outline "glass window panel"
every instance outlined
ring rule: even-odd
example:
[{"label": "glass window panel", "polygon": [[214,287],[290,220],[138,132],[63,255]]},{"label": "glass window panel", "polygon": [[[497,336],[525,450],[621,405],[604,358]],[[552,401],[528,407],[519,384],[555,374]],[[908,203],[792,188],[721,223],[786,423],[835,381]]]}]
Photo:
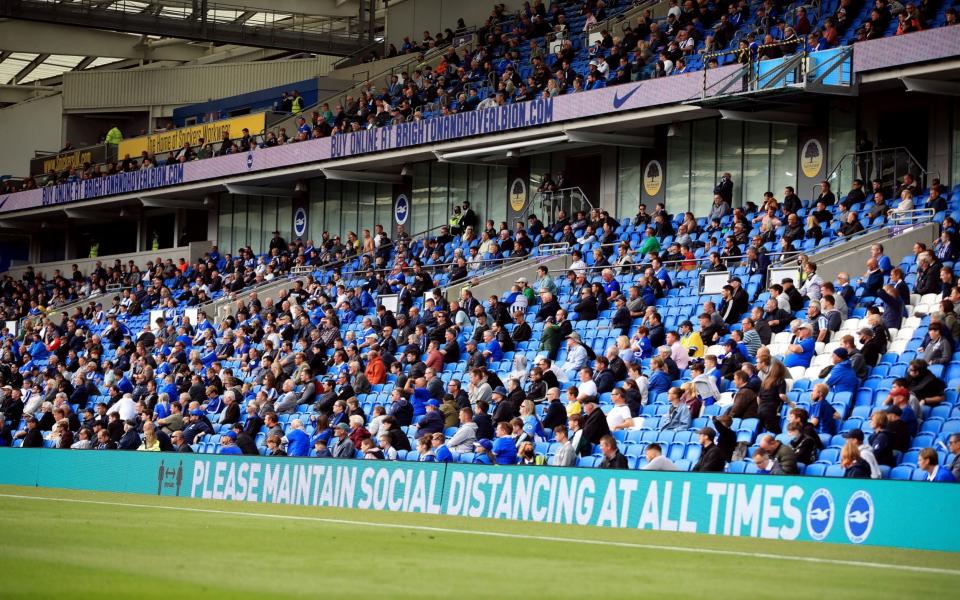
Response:
[{"label": "glass window panel", "polygon": [[759,206],[762,202],[764,192],[769,190],[770,138],[770,125],[765,123],[753,123],[747,122],[745,126],[745,135],[744,150],[745,156],[743,178],[743,202],[754,202]]},{"label": "glass window panel", "polygon": [[960,182],[960,103],[958,103],[955,108],[953,119],[952,159],[951,172],[952,177],[948,180],[955,183]]},{"label": "glass window panel", "polygon": [[392,203],[392,186],[389,184],[376,184],[376,223],[383,225],[389,236],[392,237],[393,226]]},{"label": "glass window panel", "polygon": [[506,167],[491,167],[488,194],[488,205],[486,213],[481,213],[477,210],[481,227],[487,219],[492,219],[497,224],[507,219],[507,171]]},{"label": "glass window panel", "polygon": [[418,163],[414,167],[412,196],[411,203],[411,212],[405,230],[412,235],[427,230],[429,219],[430,163]]},{"label": "glass window panel", "polygon": [[619,149],[618,164],[616,215],[623,217],[635,214],[640,202],[642,179],[642,151],[638,148],[629,148],[623,147]]},{"label": "glass window panel", "polygon": [[[376,219],[376,183],[360,183],[358,204],[359,208],[359,229],[358,233],[362,234],[362,230],[367,229],[373,234],[374,225],[378,223]],[[361,234],[361,243],[363,238]]]},{"label": "glass window panel", "polygon": [[485,214],[487,210],[488,192],[488,171],[487,167],[475,165],[470,165],[469,169],[468,200],[476,213],[481,214]]},{"label": "glass window panel", "polygon": [[238,249],[247,245],[247,232],[246,228],[247,220],[247,196],[234,196],[233,240],[230,251],[235,255]]},{"label": "glass window panel", "polygon": [[449,163],[433,163],[431,166],[429,219],[427,227],[432,229],[446,222],[449,213],[448,200],[449,178]]},{"label": "glass window panel", "polygon": [[233,198],[229,193],[220,194],[219,203],[219,216],[218,221],[217,244],[221,253],[231,252],[232,244]]},{"label": "glass window panel", "polygon": [[272,238],[272,231],[279,229],[278,226],[277,213],[278,209],[277,198],[271,196],[263,197],[262,220],[259,231],[261,252],[265,252],[269,247],[269,242]]},{"label": "glass window panel", "polygon": [[464,201],[468,200],[468,185],[470,166],[466,165],[452,164],[450,170],[449,203],[447,212],[443,223],[449,222],[449,216],[454,206],[461,205]]},{"label": "glass window panel", "polygon": [[341,206],[342,221],[341,226],[343,237],[347,236],[351,231],[359,235],[358,226],[358,196],[359,184],[356,182],[344,181],[343,188]]},{"label": "glass window panel", "polygon": [[329,232],[331,239],[341,235],[342,241],[345,237],[341,225],[341,213],[340,209],[341,187],[342,181],[328,181],[326,183],[326,191],[324,195],[324,229]]},{"label": "glass window panel", "polygon": [[[831,105],[827,161],[824,166],[823,176],[828,176],[835,165],[846,155],[855,151],[856,136],[855,125],[856,120],[852,103],[836,101]],[[839,199],[844,194],[852,187],[852,181],[857,175],[852,168],[838,170],[835,177],[831,179],[832,189]],[[805,197],[800,193],[801,198]]]},{"label": "glass window panel", "polygon": [[[289,242],[292,238],[292,198],[277,198],[277,223],[275,229],[280,231],[282,237]],[[264,243],[264,252],[269,248],[269,240]],[[270,228],[270,231],[263,232],[272,238],[272,230],[275,228]]]},{"label": "glass window panel", "polygon": [[531,198],[536,191],[540,186],[542,182],[544,174],[550,174],[551,154],[539,154],[531,157],[530,162],[530,170],[529,189]]},{"label": "glass window panel", "polygon": [[690,123],[685,123],[671,125],[675,134],[667,137],[667,163],[666,208],[671,214],[688,210],[689,202],[690,174]]},{"label": "glass window panel", "polygon": [[259,196],[248,196],[247,223],[247,238],[252,250],[256,254],[264,251],[264,246],[262,242],[265,222],[264,224],[262,220],[261,208],[264,203],[271,199],[265,199]]},{"label": "glass window panel", "polygon": [[691,160],[692,164],[691,175],[691,201],[689,210],[696,215],[705,215],[709,213],[717,178],[716,171],[716,153],[717,120],[710,119],[693,122],[692,147]]},{"label": "glass window panel", "polygon": [[783,200],[783,188],[788,185],[796,189],[797,181],[797,126],[776,125],[773,129],[771,144],[771,174],[770,189],[776,198]]},{"label": "glass window panel", "polygon": [[324,218],[324,202],[325,182],[320,179],[315,179],[310,181],[310,195],[308,219],[309,235],[317,244],[322,238],[322,233],[325,229],[326,225]]},{"label": "glass window panel", "polygon": [[[743,180],[743,122],[720,120],[718,133],[719,139],[717,157],[717,171],[714,179],[718,180],[723,173],[731,172],[732,180],[734,185],[732,199],[733,206],[742,206],[742,201],[741,197]],[[696,212],[698,217],[707,215]]]}]

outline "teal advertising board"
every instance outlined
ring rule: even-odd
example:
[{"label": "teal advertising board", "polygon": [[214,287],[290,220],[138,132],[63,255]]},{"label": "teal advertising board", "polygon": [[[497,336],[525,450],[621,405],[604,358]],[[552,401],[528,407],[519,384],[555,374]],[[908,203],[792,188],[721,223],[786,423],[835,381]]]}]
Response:
[{"label": "teal advertising board", "polygon": [[960,522],[941,511],[917,507],[960,506],[960,485],[918,482],[854,480],[832,478],[654,472],[540,467],[494,467],[481,465],[221,456],[212,455],[0,449],[0,483],[19,485],[310,506],[367,509],[732,536],[955,551],[960,534]]}]

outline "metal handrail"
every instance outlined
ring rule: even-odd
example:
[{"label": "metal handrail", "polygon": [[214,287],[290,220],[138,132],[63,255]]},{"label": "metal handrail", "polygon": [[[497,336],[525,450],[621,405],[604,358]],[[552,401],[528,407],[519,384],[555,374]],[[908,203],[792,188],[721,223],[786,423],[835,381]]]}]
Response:
[{"label": "metal handrail", "polygon": [[[915,166],[921,176],[920,187],[927,188],[928,178],[931,174],[916,158],[909,149],[903,146],[897,146],[888,148],[877,148],[867,151],[847,153],[840,157],[824,179],[829,182],[841,179],[841,172],[847,160],[852,160],[854,171],[866,169],[871,176],[876,169],[876,175],[881,178],[883,184],[881,171],[885,155],[893,153],[894,157],[893,178],[894,190],[897,178],[897,166],[896,153],[904,153],[907,158],[907,172],[913,173],[910,167]],[[817,197],[816,185],[813,186],[814,194],[812,198]],[[860,177],[865,180],[865,185],[870,177]],[[939,178],[939,171],[932,172]]]},{"label": "metal handrail", "polygon": [[592,211],[595,207],[579,186],[572,186],[552,191],[537,191],[532,201],[527,206],[520,218],[524,220],[539,210],[544,218],[540,219],[547,224],[552,225],[555,221],[557,209],[564,207],[557,205],[567,198],[571,199],[571,211],[573,198],[580,198],[581,205],[585,204],[587,208],[580,207],[579,211]]}]

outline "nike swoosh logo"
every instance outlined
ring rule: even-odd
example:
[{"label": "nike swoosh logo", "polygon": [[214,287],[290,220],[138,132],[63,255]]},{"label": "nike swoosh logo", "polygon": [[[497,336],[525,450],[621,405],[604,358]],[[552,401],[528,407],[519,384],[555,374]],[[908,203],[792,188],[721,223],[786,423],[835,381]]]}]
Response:
[{"label": "nike swoosh logo", "polygon": [[617,91],[613,100],[613,105],[614,109],[618,109],[635,93],[639,90],[642,85],[642,83],[621,97]]}]

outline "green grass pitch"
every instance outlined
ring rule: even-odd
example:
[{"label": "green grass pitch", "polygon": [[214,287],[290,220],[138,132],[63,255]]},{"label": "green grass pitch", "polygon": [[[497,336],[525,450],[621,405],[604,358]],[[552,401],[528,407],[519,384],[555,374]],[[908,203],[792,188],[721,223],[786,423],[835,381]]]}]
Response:
[{"label": "green grass pitch", "polygon": [[924,599],[953,596],[960,587],[960,554],[595,528],[370,511],[253,504],[0,485],[0,598],[371,598],[554,598],[737,598]]}]

